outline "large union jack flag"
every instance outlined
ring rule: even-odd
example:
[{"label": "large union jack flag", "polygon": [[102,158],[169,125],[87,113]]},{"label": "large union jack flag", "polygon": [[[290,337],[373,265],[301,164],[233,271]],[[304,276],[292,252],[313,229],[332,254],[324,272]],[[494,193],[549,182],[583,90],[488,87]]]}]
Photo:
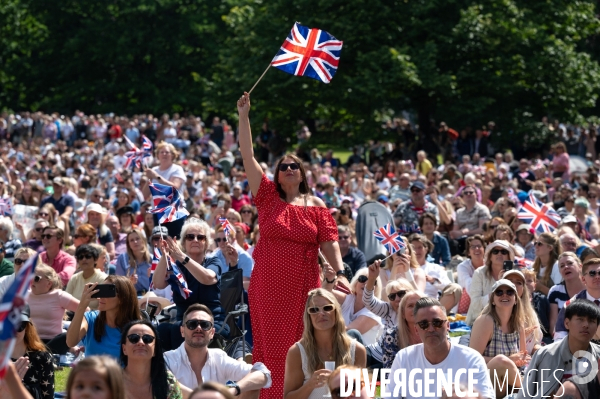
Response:
[{"label": "large union jack flag", "polygon": [[149,186],[153,200],[153,209],[149,210],[148,213],[158,214],[159,224],[175,221],[189,215],[189,212],[185,209],[181,195],[174,187],[154,183],[150,183]]},{"label": "large union jack flag", "polygon": [[307,76],[325,83],[329,83],[335,74],[337,70],[343,42],[338,40],[327,32],[319,29],[309,28],[295,23],[290,33],[284,42],[279,51],[273,59],[271,65],[285,72],[298,76]]},{"label": "large union jack flag", "polygon": [[393,254],[399,251],[403,251],[406,247],[406,246],[400,234],[394,230],[396,229],[389,223],[382,227],[381,227],[374,232],[374,235],[379,242],[384,246],[385,246],[389,253]]},{"label": "large union jack flag", "polygon": [[21,322],[21,313],[27,302],[31,281],[33,277],[39,254],[30,257],[23,267],[16,273],[14,281],[1,299],[0,306],[0,381],[4,376],[15,343],[15,336]]},{"label": "large union jack flag", "polygon": [[527,200],[522,205],[517,215],[519,219],[532,226],[532,228],[539,232],[552,232],[557,228],[560,223],[561,219],[560,215],[552,208],[540,201],[532,194],[530,194]]}]

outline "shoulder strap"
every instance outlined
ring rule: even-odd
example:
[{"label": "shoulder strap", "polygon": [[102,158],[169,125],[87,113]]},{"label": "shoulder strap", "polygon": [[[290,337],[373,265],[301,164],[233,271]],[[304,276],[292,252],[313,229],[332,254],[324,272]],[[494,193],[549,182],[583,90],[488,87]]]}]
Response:
[{"label": "shoulder strap", "polygon": [[305,350],[300,342],[295,343],[298,347],[300,351],[302,364],[302,369],[305,379],[305,380],[310,378],[308,371],[307,356]]},{"label": "shoulder strap", "polygon": [[355,356],[356,340],[352,339],[350,348],[351,356],[352,365],[354,365],[355,361]]}]

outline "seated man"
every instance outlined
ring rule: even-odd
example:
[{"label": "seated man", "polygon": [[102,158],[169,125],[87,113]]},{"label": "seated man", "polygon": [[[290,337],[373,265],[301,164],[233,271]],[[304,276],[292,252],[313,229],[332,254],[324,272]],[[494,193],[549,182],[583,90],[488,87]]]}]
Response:
[{"label": "seated man", "polygon": [[600,356],[600,347],[590,341],[600,322],[600,308],[587,299],[577,299],[565,308],[565,314],[564,323],[568,333],[566,337],[560,341],[540,348],[534,355],[526,371],[518,398],[596,398],[600,397],[600,384],[597,376],[588,382],[577,381],[587,375],[588,369],[580,370],[580,364],[585,363],[585,358],[580,358],[583,362],[577,361],[574,354],[579,351],[584,351],[597,360]]},{"label": "seated man", "polygon": [[192,389],[205,382],[212,381],[228,385],[233,395],[246,398],[253,397],[259,398],[260,389],[270,387],[272,382],[270,372],[263,364],[259,362],[252,365],[232,359],[222,350],[207,347],[213,338],[215,333],[213,316],[211,312],[205,305],[193,304],[184,313],[181,333],[184,338],[184,342],[178,349],[165,352],[164,357],[168,367],[180,383]]},{"label": "seated man", "polygon": [[[446,310],[439,301],[426,297],[418,300],[415,305],[413,313],[417,326],[417,331],[422,343],[406,347],[397,353],[390,372],[391,380],[390,385],[386,389],[387,393],[381,392],[381,397],[386,397],[385,394],[391,394],[391,398],[401,398],[402,390],[394,395],[395,383],[394,377],[396,370],[407,371],[406,376],[407,385],[412,382],[413,386],[406,386],[406,399],[424,397],[426,392],[437,392],[437,379],[424,378],[426,371],[436,370],[441,370],[447,376],[450,369],[454,374],[451,379],[460,378],[460,383],[469,385],[468,376],[465,372],[459,376],[458,371],[474,369],[479,371],[473,375],[472,387],[480,394],[479,398],[495,398],[495,392],[483,357],[475,350],[465,346],[451,343],[448,339],[449,324],[446,314]],[[413,379],[408,378],[408,373],[416,369],[420,370]],[[421,395],[413,396],[410,394],[420,391]],[[451,393],[446,393],[451,397]]]},{"label": "seated man", "polygon": [[42,252],[40,255],[40,260],[44,263],[52,267],[58,274],[64,287],[66,287],[68,282],[71,278],[76,269],[76,261],[74,257],[66,253],[62,248],[64,245],[64,231],[56,226],[52,225],[44,228],[42,235],[42,242],[46,251]]},{"label": "seated man", "polygon": [[[555,327],[554,340],[555,342],[564,338],[565,338],[568,333],[565,322],[566,309],[573,300],[578,299],[587,299],[599,306],[600,306],[600,258],[593,258],[588,260],[583,264],[582,271],[582,279],[586,288],[565,303],[564,307],[560,310]],[[597,330],[593,332],[592,342],[600,345],[600,325]]]}]

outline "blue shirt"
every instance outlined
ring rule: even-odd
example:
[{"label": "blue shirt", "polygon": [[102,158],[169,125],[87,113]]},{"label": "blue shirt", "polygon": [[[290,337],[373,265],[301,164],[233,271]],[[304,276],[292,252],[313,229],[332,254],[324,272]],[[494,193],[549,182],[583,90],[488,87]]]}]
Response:
[{"label": "blue shirt", "polygon": [[433,251],[429,255],[432,259],[432,263],[438,264],[442,266],[446,266],[451,260],[451,255],[448,242],[446,238],[438,233],[434,232],[432,243],[433,243],[434,247]]},{"label": "blue shirt", "polygon": [[94,337],[94,325],[99,315],[99,311],[90,311],[83,314],[88,324],[87,332],[82,341],[85,348],[85,353],[86,357],[94,355],[109,355],[119,361],[120,357],[120,351],[121,331],[117,328],[112,328],[105,324],[105,334],[102,335],[100,343]]},{"label": "blue shirt", "polygon": [[[250,278],[251,274],[254,264],[252,257],[244,250],[237,245],[235,245],[238,255],[238,268],[242,269],[244,277]],[[222,268],[222,273],[228,272],[230,268],[220,248],[219,248],[210,255],[210,259],[214,257],[218,258],[221,264]]]},{"label": "blue shirt", "polygon": [[148,275],[148,271],[151,267],[151,263],[144,262],[137,264],[137,272],[129,263],[129,257],[128,253],[123,253],[118,256],[116,264],[115,274],[120,276],[124,276],[128,277],[136,273],[138,277],[138,281],[135,285],[135,288],[138,293],[149,290],[150,280]]},{"label": "blue shirt", "polygon": [[54,196],[50,196],[43,200],[40,205],[41,209],[46,203],[51,203],[61,216],[69,205],[74,210],[74,202],[73,198],[68,195],[64,195],[58,200],[55,199]]}]

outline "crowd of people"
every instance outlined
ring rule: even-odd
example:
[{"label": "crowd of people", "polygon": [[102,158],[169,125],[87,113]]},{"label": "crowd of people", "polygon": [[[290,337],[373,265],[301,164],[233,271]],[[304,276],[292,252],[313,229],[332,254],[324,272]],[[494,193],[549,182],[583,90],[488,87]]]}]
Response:
[{"label": "crowd of people", "polygon": [[[0,298],[7,292],[21,266],[38,256],[27,307],[23,310],[10,367],[0,392],[3,397],[54,398],[56,355],[80,356],[68,379],[66,397],[83,399],[85,392],[99,390],[109,398],[230,398],[234,396],[297,399],[340,396],[340,369],[477,368],[480,372],[476,389],[484,397],[503,397],[520,388],[532,389],[534,397],[569,395],[586,398],[600,396],[598,378],[582,385],[565,365],[577,349],[600,355],[600,212],[595,128],[548,125],[559,137],[546,157],[515,160],[511,151],[494,153],[490,144],[496,126],[458,133],[444,124],[428,132],[447,149],[443,163],[420,148],[410,125],[388,125],[386,129],[399,132],[398,142],[357,146],[344,164],[330,151],[324,154],[310,147],[310,131],[302,127],[294,152],[285,153],[288,143],[265,123],[254,140],[250,128],[250,97],[246,94],[238,100],[239,126],[236,130],[216,117],[208,127],[197,116],[86,115],[78,110],[72,117],[39,113],[2,114],[0,118],[0,195],[6,203],[0,223]],[[401,232],[406,251],[373,254],[360,244],[372,234],[359,219],[364,206],[371,206]],[[241,269],[244,298],[249,301],[249,314],[240,313],[234,323],[244,322],[243,344],[226,351],[220,343],[235,337],[226,308],[221,276]],[[172,186],[181,193],[190,216],[173,222],[158,224],[148,183]],[[561,222],[542,234],[535,219],[528,225],[517,213],[532,196],[557,212]],[[139,166],[127,167],[128,140],[140,147],[144,135],[154,143],[153,154]],[[556,385],[540,387],[542,376],[526,370],[548,367],[565,369]],[[587,172],[571,173],[568,157],[583,154],[588,160]],[[463,321],[471,330],[458,341],[449,339],[452,321]],[[493,386],[493,375],[509,380],[508,387]],[[35,218],[23,218],[26,207],[35,207]],[[356,395],[371,397],[362,383]],[[113,294],[103,292],[106,285],[114,288]],[[223,227],[225,217],[234,231]]]}]

